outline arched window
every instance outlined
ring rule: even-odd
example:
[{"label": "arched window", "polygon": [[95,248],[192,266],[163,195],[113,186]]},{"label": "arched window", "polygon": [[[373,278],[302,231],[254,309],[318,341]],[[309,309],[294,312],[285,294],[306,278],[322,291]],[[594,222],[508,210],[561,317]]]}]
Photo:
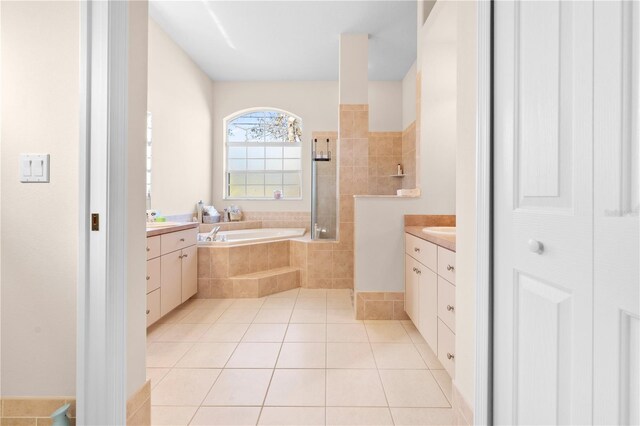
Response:
[{"label": "arched window", "polygon": [[230,116],[225,121],[225,199],[301,199],[301,146],[302,134],[300,118],[285,111],[270,109],[255,109]]}]

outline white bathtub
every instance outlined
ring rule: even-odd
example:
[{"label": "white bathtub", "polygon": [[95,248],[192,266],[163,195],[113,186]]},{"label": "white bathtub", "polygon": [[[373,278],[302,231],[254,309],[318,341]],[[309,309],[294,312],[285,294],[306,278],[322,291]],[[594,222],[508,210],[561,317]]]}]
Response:
[{"label": "white bathtub", "polygon": [[198,233],[198,245],[202,246],[221,247],[235,245],[254,244],[254,243],[284,240],[304,236],[306,230],[303,228],[263,228],[259,229],[250,229],[242,230],[220,231],[216,237],[216,241],[205,241],[207,233]]}]

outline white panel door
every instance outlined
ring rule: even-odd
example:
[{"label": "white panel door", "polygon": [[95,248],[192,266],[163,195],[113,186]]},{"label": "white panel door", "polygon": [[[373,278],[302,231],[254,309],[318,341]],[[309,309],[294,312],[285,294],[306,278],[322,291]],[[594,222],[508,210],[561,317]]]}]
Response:
[{"label": "white panel door", "polygon": [[594,14],[594,249],[594,424],[640,424],[640,395],[639,391],[640,373],[639,259],[638,211],[639,207],[638,168],[640,77],[638,62],[640,55],[640,4],[636,2],[607,1],[595,3]]},{"label": "white panel door", "polygon": [[498,424],[551,424],[564,423],[587,424],[592,422],[592,331],[593,273],[592,228],[593,224],[592,185],[593,137],[592,133],[593,75],[592,52],[593,4],[589,2],[545,1],[495,2],[494,39],[494,333],[494,422]]}]

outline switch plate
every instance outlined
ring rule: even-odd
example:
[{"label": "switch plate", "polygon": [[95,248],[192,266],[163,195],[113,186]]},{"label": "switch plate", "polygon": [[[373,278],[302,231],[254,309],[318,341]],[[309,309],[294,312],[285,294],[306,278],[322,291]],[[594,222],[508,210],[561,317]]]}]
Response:
[{"label": "switch plate", "polygon": [[27,183],[46,183],[50,181],[50,154],[20,154],[19,167],[20,182]]}]

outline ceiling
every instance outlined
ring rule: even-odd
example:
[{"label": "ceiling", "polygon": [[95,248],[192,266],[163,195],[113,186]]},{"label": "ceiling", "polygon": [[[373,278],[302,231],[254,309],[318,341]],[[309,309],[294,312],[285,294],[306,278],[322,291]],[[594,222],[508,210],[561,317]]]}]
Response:
[{"label": "ceiling", "polygon": [[301,0],[279,1],[210,1],[202,0],[176,1],[150,0],[150,15],[189,56],[214,80],[240,81],[249,80],[337,80],[339,39],[341,33],[369,33],[369,80],[401,80],[416,58],[416,4],[414,0],[351,1],[309,1]]}]

